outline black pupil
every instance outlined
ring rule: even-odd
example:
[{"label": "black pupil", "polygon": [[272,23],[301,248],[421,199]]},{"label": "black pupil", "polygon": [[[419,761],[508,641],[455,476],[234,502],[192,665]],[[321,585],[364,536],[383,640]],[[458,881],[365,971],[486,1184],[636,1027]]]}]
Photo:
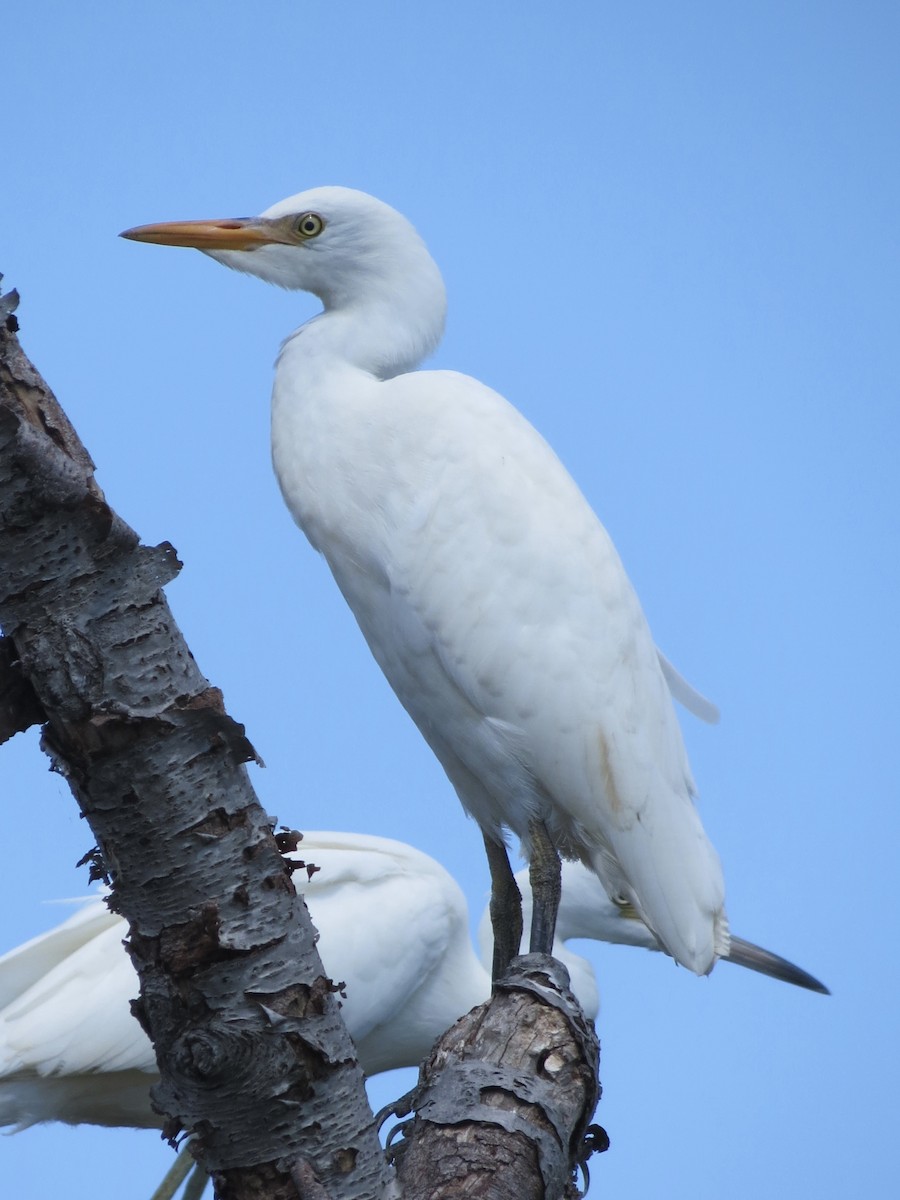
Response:
[{"label": "black pupil", "polygon": [[303,228],[305,232],[310,233],[314,232],[316,228],[316,225],[313,219],[307,218],[303,223]]}]

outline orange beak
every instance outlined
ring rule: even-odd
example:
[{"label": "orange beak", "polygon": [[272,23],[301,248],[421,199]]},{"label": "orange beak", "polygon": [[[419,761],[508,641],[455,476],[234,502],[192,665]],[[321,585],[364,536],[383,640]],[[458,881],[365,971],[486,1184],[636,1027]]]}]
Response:
[{"label": "orange beak", "polygon": [[119,235],[129,240],[208,250],[254,250],[260,246],[277,240],[269,223],[256,218],[239,218],[227,220],[210,220],[171,222],[143,225],[126,230]]}]

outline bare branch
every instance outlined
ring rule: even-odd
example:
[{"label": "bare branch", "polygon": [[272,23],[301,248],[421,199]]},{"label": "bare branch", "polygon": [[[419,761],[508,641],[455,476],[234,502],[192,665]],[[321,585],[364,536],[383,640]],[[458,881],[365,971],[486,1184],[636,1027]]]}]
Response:
[{"label": "bare branch", "polygon": [[584,1162],[595,1143],[586,1141],[587,1127],[599,1097],[597,1074],[600,1044],[570,990],[564,965],[545,956],[531,955],[516,958],[505,976],[495,986],[493,1000],[470,1013],[443,1036],[422,1068],[417,1088],[408,1101],[417,1116],[403,1129],[403,1140],[394,1152],[404,1200],[448,1200],[459,1195],[487,1200],[542,1200],[576,1194],[572,1182],[573,1167]]},{"label": "bare branch", "polygon": [[371,1124],[360,1068],[318,955],[306,907],[297,899],[265,814],[255,799],[244,764],[255,755],[242,727],[225,712],[220,693],[201,675],[160,590],[181,568],[171,546],[146,547],[106,503],[93,477],[91,460],[48,388],[21,351],[9,318],[0,332],[0,625],[13,639],[22,669],[46,717],[43,745],[71,786],[98,842],[114,890],[112,903],[130,920],[131,952],[141,977],[140,1018],[155,1043],[162,1077],[154,1101],[169,1117],[168,1134],[190,1129],[224,1199],[297,1200],[289,1164],[306,1158],[334,1199],[383,1196],[391,1179]]}]

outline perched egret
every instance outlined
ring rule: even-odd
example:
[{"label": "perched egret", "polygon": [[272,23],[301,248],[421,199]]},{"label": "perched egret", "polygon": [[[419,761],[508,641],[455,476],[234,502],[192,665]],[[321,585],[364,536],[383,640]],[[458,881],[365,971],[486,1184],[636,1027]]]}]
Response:
[{"label": "perched egret", "polygon": [[464,807],[481,826],[491,866],[498,971],[518,949],[522,915],[503,840],[506,828],[517,834],[530,864],[534,903],[530,950],[550,952],[559,893],[559,854],[591,866],[613,900],[636,911],[674,959],[699,974],[707,974],[730,947],[721,867],[694,805],[695,788],[669,690],[672,680],[658,656],[643,611],[607,533],[551,449],[516,409],[483,383],[452,371],[415,371],[442,336],[446,302],[441,274],[413,226],[393,208],[359,191],[329,186],[291,196],[255,218],[147,224],[122,234],[134,240],[198,248],[228,266],[319,297],[325,310],[286,338],[278,360],[273,393],[272,444],[275,470],[288,507],[314,547],[323,554],[380,667],[443,766]]},{"label": "perched egret", "polygon": [[[364,834],[307,833],[297,854],[321,868],[308,882],[302,871],[295,874],[320,935],[319,947],[327,971],[344,985],[343,1013],[367,1074],[419,1063],[444,1029],[490,994],[490,974],[472,949],[467,906],[459,886],[437,861],[403,843]],[[123,944],[128,925],[95,895],[61,925],[0,957],[0,1125],[25,1126],[45,1121],[158,1128],[162,1119],[151,1110],[148,1093],[158,1074],[152,1047],[130,1010],[129,1001],[138,995],[138,980]],[[565,863],[554,953],[567,965],[575,993],[592,1020],[599,1007],[592,966],[563,945],[566,939],[580,937],[659,950],[661,944],[634,912],[610,902],[596,877],[578,863]],[[796,985],[824,992],[823,985],[792,964],[755,946],[732,939],[733,960]],[[492,944],[487,912],[479,930],[482,960],[490,965]],[[520,876],[526,903],[531,903],[525,873]]]}]

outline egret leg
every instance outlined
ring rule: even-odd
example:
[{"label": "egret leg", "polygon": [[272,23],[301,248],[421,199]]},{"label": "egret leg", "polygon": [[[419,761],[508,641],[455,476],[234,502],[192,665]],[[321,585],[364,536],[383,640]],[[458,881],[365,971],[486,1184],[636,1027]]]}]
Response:
[{"label": "egret leg", "polygon": [[551,839],[544,821],[536,818],[529,822],[529,832],[531,844],[529,875],[533,897],[530,949],[532,953],[552,955],[553,944],[561,891],[561,864],[559,855]]},{"label": "egret leg", "polygon": [[204,1194],[210,1178],[203,1163],[197,1162],[187,1182],[181,1200],[200,1200]]},{"label": "egret leg", "polygon": [[510,865],[505,845],[484,834],[484,841],[492,882],[490,912],[494,941],[492,968],[492,979],[497,980],[505,973],[511,961],[520,951],[523,927],[521,894]]},{"label": "egret leg", "polygon": [[171,1200],[196,1161],[192,1156],[189,1145],[185,1145],[153,1194],[150,1200]]}]

